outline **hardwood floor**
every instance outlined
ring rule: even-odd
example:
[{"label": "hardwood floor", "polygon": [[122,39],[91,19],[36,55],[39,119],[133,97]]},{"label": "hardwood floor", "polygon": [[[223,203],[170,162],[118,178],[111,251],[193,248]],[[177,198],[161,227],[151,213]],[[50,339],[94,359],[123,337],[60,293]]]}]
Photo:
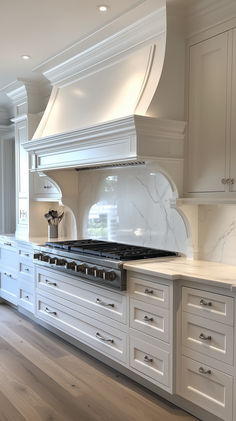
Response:
[{"label": "hardwood floor", "polygon": [[79,350],[27,319],[5,304],[0,304],[0,421],[132,421],[192,421],[197,420],[183,411],[151,394],[145,389]]}]

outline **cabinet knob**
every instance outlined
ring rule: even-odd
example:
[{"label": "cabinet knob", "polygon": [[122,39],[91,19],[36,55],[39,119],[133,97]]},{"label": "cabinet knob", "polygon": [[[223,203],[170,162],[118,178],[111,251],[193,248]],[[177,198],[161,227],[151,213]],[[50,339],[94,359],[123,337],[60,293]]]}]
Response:
[{"label": "cabinet knob", "polygon": [[222,178],[221,181],[222,184],[225,185],[227,184],[227,179],[226,178]]}]

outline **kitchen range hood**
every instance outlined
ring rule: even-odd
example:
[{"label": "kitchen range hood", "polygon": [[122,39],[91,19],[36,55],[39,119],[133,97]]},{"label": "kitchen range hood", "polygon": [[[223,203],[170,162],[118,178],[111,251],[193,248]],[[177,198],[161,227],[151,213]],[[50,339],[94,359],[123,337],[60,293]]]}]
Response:
[{"label": "kitchen range hood", "polygon": [[171,62],[178,57],[180,63],[184,49],[179,41],[180,37],[176,35],[176,25],[171,25],[171,8],[165,0],[145,0],[116,20],[41,66],[37,69],[49,80],[53,88],[47,107],[32,140],[23,145],[30,155],[30,167],[32,171],[44,171],[59,169],[101,166],[118,163],[142,162],[153,159],[169,171],[174,165],[174,174],[182,164],[185,123],[180,119],[183,100],[182,96],[183,74],[182,69]]}]

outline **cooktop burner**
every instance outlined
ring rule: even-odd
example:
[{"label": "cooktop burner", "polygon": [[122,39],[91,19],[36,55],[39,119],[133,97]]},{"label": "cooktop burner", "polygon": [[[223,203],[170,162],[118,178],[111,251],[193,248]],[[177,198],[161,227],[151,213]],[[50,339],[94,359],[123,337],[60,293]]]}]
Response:
[{"label": "cooktop burner", "polygon": [[128,260],[144,259],[156,257],[176,256],[176,253],[167,251],[144,247],[132,245],[128,245],[120,243],[96,240],[90,239],[86,239],[82,240],[69,241],[55,242],[47,242],[46,245],[53,248],[65,250],[71,252],[108,258],[125,261]]}]

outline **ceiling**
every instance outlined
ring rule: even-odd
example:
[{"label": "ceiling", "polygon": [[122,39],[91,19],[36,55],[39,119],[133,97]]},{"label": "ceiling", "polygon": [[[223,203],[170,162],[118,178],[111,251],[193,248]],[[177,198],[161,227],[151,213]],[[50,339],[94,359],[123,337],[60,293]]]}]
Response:
[{"label": "ceiling", "polygon": [[[99,29],[125,12],[141,3],[145,2],[145,0],[105,0],[104,2],[99,0],[41,0],[40,2],[35,0],[0,0],[1,8],[0,43],[1,58],[0,75],[0,90],[17,79],[34,79],[39,77],[38,73],[32,70],[46,60],[62,51],[81,39]],[[11,105],[6,95],[0,91],[0,113],[11,112]],[[110,7],[107,12],[99,12],[97,6],[104,3]],[[32,59],[24,60],[20,57],[25,54],[30,55]]]}]

